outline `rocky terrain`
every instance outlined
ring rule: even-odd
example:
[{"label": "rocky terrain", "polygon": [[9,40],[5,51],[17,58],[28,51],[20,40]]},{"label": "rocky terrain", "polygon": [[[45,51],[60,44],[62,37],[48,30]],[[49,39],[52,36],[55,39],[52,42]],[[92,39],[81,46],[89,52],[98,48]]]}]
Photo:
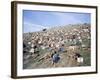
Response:
[{"label": "rocky terrain", "polygon": [[[86,66],[90,66],[91,64],[91,50],[91,37],[90,24],[87,24],[86,23],[82,24],[68,25],[55,27],[48,29],[44,29],[40,31],[36,32],[28,33],[23,33],[23,69],[27,69],[42,68],[62,67],[69,67]],[[56,63],[53,61],[53,57],[54,53],[58,54],[59,59],[58,59]]]}]

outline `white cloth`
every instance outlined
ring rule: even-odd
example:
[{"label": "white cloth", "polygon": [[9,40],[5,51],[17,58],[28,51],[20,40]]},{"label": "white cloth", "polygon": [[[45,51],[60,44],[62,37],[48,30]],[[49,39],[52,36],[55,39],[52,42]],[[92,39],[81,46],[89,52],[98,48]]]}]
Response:
[{"label": "white cloth", "polygon": [[77,57],[77,62],[82,63],[83,63],[83,57],[79,57],[78,59]]}]

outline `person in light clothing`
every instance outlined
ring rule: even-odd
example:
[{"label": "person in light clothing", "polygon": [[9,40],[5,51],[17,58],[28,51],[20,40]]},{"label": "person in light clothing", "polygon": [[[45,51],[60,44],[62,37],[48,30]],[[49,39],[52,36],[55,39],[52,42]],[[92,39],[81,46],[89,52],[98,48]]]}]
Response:
[{"label": "person in light clothing", "polygon": [[84,60],[83,59],[82,55],[78,53],[75,53],[75,60],[77,61],[78,65],[82,64]]},{"label": "person in light clothing", "polygon": [[34,48],[31,48],[29,52],[32,54],[30,55],[34,54],[35,51]]}]

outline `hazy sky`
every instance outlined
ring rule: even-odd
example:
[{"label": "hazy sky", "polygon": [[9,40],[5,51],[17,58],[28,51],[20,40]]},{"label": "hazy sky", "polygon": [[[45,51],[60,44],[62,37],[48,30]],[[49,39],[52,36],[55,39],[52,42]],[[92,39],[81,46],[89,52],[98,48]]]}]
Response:
[{"label": "hazy sky", "polygon": [[91,22],[90,18],[91,20],[91,14],[87,13],[79,13],[65,12],[51,12],[47,11],[49,12],[45,11],[37,11],[27,10],[23,10],[23,28],[24,26],[23,30],[24,28],[24,33],[28,32],[32,32],[39,31],[45,28],[51,28],[51,27],[64,25],[73,24],[88,23],[89,23]]}]

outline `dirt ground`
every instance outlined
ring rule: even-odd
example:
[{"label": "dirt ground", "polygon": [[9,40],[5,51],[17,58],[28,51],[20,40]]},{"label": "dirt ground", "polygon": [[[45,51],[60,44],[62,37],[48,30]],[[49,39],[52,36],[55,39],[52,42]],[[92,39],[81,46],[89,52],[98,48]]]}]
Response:
[{"label": "dirt ground", "polygon": [[[34,57],[34,55],[30,57],[25,61],[24,62],[23,66],[24,64],[23,68],[26,69],[42,68],[47,68],[62,67],[72,67],[83,66],[87,66],[88,65],[89,67],[90,63],[90,62],[88,64],[84,64],[88,62],[86,61],[90,61],[90,58],[89,59],[90,55],[89,50],[85,50],[85,52],[83,49],[83,53],[80,53],[83,55],[84,61],[83,63],[78,63],[75,59],[74,57],[73,59],[73,52],[71,51],[64,52],[60,52],[59,55],[60,59],[57,63],[53,64],[52,59],[53,58],[43,59],[45,58],[41,59],[42,56],[45,56],[43,55],[48,53],[50,52],[44,53],[40,53],[42,54],[39,56],[35,55]],[[86,59],[86,55],[88,55],[87,57]]]}]

